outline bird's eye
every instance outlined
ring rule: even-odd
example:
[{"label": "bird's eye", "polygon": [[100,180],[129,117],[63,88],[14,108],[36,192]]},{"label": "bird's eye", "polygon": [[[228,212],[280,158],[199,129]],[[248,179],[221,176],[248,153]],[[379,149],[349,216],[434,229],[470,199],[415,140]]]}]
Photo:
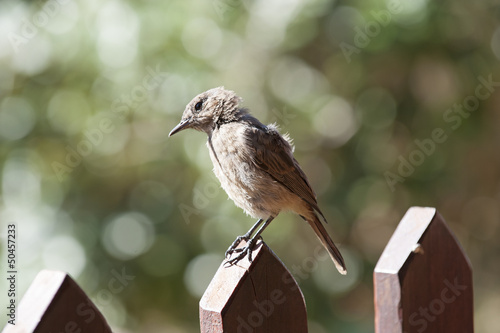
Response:
[{"label": "bird's eye", "polygon": [[195,108],[196,111],[200,111],[202,107],[203,103],[204,102],[199,101],[201,102],[196,103]]}]

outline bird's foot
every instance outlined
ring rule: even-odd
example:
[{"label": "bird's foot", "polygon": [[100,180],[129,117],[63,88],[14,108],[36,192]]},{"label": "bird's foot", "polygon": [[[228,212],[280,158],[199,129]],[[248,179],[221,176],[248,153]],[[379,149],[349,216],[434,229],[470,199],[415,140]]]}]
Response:
[{"label": "bird's foot", "polygon": [[[256,242],[256,240],[252,238],[247,243],[244,247],[233,249],[232,250],[230,255],[234,253],[235,253],[239,254],[233,258],[227,260],[225,264],[229,266],[232,266],[236,264],[246,256],[248,255],[248,258],[249,262],[252,262],[252,251]],[[237,243],[241,242],[241,240]],[[227,256],[227,251],[226,254]]]},{"label": "bird's foot", "polygon": [[230,257],[232,254],[236,252],[237,253],[242,251],[242,248],[237,248],[238,246],[243,240],[247,242],[251,238],[247,235],[241,235],[243,236],[238,236],[228,249],[227,249],[225,253],[225,257],[226,259]]}]

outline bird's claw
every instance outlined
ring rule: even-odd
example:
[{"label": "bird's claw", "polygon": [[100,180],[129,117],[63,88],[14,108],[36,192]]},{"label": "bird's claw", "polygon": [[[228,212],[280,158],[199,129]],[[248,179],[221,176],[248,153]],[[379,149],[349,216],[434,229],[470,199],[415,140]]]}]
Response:
[{"label": "bird's claw", "polygon": [[238,253],[243,251],[243,248],[237,248],[237,247],[243,240],[247,242],[248,242],[249,238],[249,236],[245,235],[241,236],[238,236],[228,249],[227,249],[225,253],[225,257],[226,259],[230,257],[233,253]]},{"label": "bird's claw", "polygon": [[249,262],[252,262],[252,252],[254,244],[254,243],[251,239],[244,247],[235,249],[232,250],[231,254],[235,253],[239,254],[235,257],[228,260],[227,260],[225,264],[229,266],[232,266],[236,264],[246,256],[248,255],[248,258]]}]

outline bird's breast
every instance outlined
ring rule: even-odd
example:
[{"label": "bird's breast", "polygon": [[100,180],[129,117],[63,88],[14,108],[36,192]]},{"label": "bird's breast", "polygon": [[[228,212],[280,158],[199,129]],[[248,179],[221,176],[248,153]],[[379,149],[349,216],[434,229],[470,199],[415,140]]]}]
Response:
[{"label": "bird's breast", "polygon": [[[255,162],[257,158],[257,150],[263,148],[254,146],[263,143],[252,139],[252,128],[238,122],[224,125],[212,132],[207,143],[214,168],[214,173],[220,181],[222,187],[233,201],[248,214],[256,217],[266,219],[270,216],[275,216],[282,210],[292,210],[303,215],[309,211],[296,210],[304,205],[302,199],[285,187],[268,173],[265,168],[259,167]],[[273,147],[263,147],[269,149]]]},{"label": "bird's breast", "polygon": [[242,126],[230,126],[228,124],[213,132],[209,138],[207,143],[214,168],[214,173],[219,180],[223,189],[234,202],[238,206],[254,217],[268,217],[269,213],[260,203],[261,195],[266,191],[262,191],[263,178],[268,176],[255,166],[252,159],[253,149],[249,146],[244,134],[245,128]]},{"label": "bird's breast", "polygon": [[214,171],[224,187],[226,182],[233,183],[238,186],[251,186],[253,176],[257,171],[252,161],[252,151],[245,139],[243,126],[231,126],[227,125],[221,127],[218,131],[214,131],[213,135],[209,139],[207,143],[212,161],[214,166]]}]

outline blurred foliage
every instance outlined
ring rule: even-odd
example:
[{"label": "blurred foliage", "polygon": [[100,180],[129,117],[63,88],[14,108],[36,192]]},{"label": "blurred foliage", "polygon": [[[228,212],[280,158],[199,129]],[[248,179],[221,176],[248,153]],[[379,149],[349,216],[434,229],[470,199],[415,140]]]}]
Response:
[{"label": "blurred foliage", "polygon": [[[69,271],[94,300],[114,327],[123,332],[198,332],[198,300],[221,261],[225,248],[254,222],[229,201],[212,174],[204,135],[190,131],[168,139],[169,130],[178,122],[185,105],[199,92],[222,85],[244,97],[244,104],[263,122],[276,122],[295,139],[297,157],[318,193],[319,203],[330,222],[328,227],[346,257],[349,273],[345,278],[336,273],[332,263],[315,257],[320,246],[307,226],[291,214],[282,214],[266,231],[264,238],[299,280],[308,306],[311,332],[373,332],[372,273],[375,263],[404,212],[412,205],[435,206],[441,212],[469,255],[474,268],[476,331],[497,333],[500,322],[496,313],[500,303],[499,263],[500,137],[500,66],[500,44],[499,5],[490,1],[371,0],[361,1],[296,0],[124,1],[0,1],[0,98],[1,224],[16,222],[19,232],[19,289],[23,293],[38,271],[45,268]],[[118,292],[107,285],[115,273],[124,271],[134,278]]]}]

